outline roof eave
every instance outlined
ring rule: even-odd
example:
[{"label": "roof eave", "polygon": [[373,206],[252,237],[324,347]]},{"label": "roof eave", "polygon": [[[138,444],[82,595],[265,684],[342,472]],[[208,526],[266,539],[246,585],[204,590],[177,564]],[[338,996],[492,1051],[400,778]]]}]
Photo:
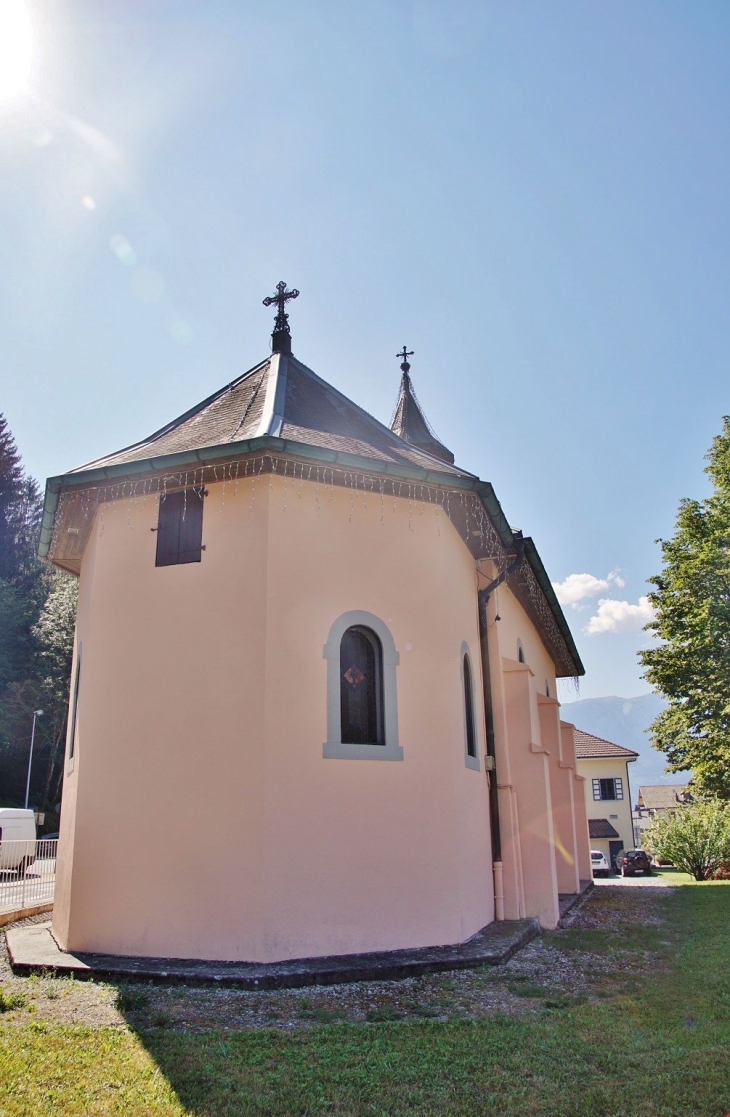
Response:
[{"label": "roof eave", "polygon": [[556,595],[533,540],[529,537],[524,538],[524,553],[542,590],[568,648],[575,667],[575,677],[585,676],[585,669],[572,636],[572,634]]},{"label": "roof eave", "polygon": [[61,490],[85,488],[96,483],[114,483],[131,476],[160,472],[166,470],[175,471],[187,466],[198,466],[233,457],[267,450],[315,460],[327,465],[340,465],[350,469],[359,469],[421,482],[469,491],[477,491],[491,516],[490,503],[500,513],[504,525],[508,526],[491,486],[470,474],[457,474],[437,469],[427,469],[315,446],[269,435],[260,437],[112,465],[79,470],[48,478],[46,485],[38,555],[45,560],[49,550],[54,520]]}]

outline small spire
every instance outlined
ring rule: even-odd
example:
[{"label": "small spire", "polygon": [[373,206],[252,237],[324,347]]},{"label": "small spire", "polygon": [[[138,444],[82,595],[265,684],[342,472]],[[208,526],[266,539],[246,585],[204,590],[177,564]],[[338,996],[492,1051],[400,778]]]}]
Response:
[{"label": "small spire", "polygon": [[426,418],[416,397],[409,374],[410,368],[408,357],[414,355],[414,351],[408,351],[404,344],[402,351],[395,356],[402,359],[400,367],[402,372],[399,396],[390,426],[392,431],[405,441],[448,463],[453,464],[454,456],[437,438]]},{"label": "small spire", "polygon": [[296,289],[287,292],[286,282],[280,281],[276,286],[276,295],[263,299],[263,305],[267,307],[276,304],[278,308],[271,340],[272,352],[291,355],[291,336],[288,319],[288,315],[285,311],[286,303],[298,297],[300,292]]}]

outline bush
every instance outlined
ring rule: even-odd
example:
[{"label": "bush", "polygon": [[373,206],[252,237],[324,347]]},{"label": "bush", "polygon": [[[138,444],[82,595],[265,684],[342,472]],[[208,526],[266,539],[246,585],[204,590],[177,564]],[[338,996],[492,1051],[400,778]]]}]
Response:
[{"label": "bush", "polygon": [[700,881],[711,879],[730,859],[730,803],[715,799],[706,799],[678,810],[672,817],[658,819],[646,832],[646,845],[662,861],[668,862]]}]

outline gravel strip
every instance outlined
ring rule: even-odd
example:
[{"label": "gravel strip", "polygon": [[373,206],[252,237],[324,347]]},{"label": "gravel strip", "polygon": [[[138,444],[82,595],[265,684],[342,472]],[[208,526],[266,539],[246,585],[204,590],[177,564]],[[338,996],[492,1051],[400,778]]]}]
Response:
[{"label": "gravel strip", "polygon": [[[430,975],[398,981],[380,981],[254,992],[225,987],[103,982],[51,976],[16,977],[10,968],[3,933],[0,939],[0,986],[7,1006],[19,995],[21,1003],[0,1013],[0,1026],[13,1026],[34,1019],[53,1024],[83,1024],[93,1027],[130,1025],[135,1028],[168,1028],[179,1031],[278,1029],[287,1031],[340,1021],[368,1023],[397,1019],[477,1018],[493,1013],[520,1014],[559,1010],[583,1001],[636,993],[662,956],[662,946],[671,945],[658,939],[657,930],[664,923],[662,911],[669,890],[604,888],[593,892],[566,916],[563,928],[533,941],[505,965]],[[48,920],[45,915],[26,920],[25,924]]]}]

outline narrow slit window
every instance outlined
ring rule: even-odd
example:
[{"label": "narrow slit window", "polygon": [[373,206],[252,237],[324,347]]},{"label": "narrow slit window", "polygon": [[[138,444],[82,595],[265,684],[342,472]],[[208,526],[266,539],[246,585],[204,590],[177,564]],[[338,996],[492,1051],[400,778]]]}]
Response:
[{"label": "narrow slit window", "polygon": [[80,646],[77,655],[69,717],[70,721],[69,728],[69,738],[68,759],[73,760],[75,752],[75,745],[77,718],[78,697],[79,691],[81,660],[81,649]]},{"label": "narrow slit window", "polygon": [[353,744],[384,745],[382,673],[382,648],[378,636],[370,629],[364,626],[352,626],[345,631],[340,646],[340,682],[341,740],[343,744]]},{"label": "narrow slit window", "polygon": [[472,677],[468,655],[463,656],[463,671],[467,753],[468,757],[476,757],[477,753],[474,714]]},{"label": "narrow slit window", "polygon": [[165,494],[160,497],[157,537],[156,566],[174,565],[201,561],[204,493],[198,489],[187,489]]}]

